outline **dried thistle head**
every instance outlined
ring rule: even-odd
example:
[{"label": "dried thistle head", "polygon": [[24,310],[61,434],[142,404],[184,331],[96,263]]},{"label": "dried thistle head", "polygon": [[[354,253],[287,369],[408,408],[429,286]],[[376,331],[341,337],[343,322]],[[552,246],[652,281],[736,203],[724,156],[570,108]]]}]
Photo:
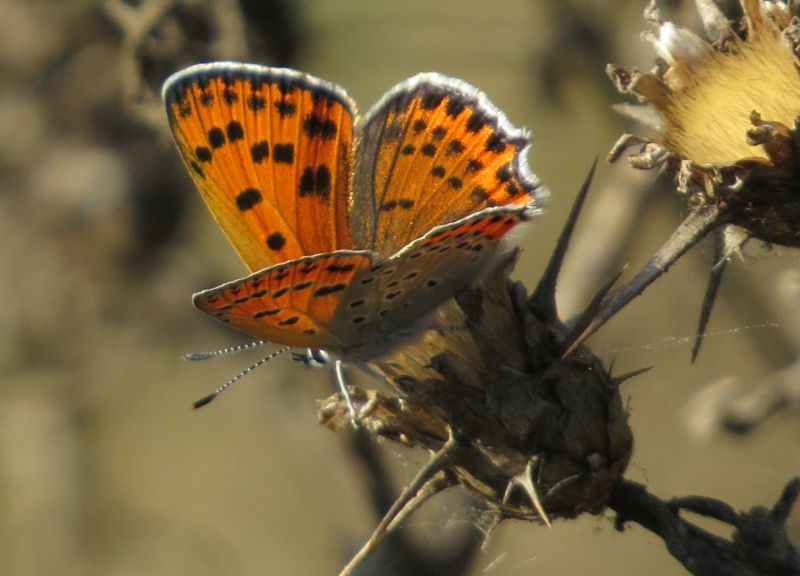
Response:
[{"label": "dried thistle head", "polygon": [[[385,378],[397,394],[355,390],[352,394],[362,425],[378,436],[443,455],[430,480],[441,489],[458,483],[497,510],[497,519],[573,517],[585,512],[600,513],[615,483],[622,477],[632,451],[632,436],[618,386],[621,379],[612,378],[599,360],[584,346],[565,358],[565,353],[595,310],[593,305],[575,326],[562,323],[556,311],[554,293],[559,268],[577,210],[536,293],[530,298],[523,287],[507,277],[516,259],[513,254],[478,284],[458,294],[454,300],[439,308],[427,322],[440,328],[428,331],[417,341],[372,364],[371,368]],[[323,403],[319,415],[323,423],[335,430],[346,426],[350,413],[337,395]]]},{"label": "dried thistle head", "polygon": [[666,165],[677,170],[679,191],[688,192],[696,203],[717,203],[723,210],[723,224],[735,224],[758,239],[789,246],[800,246],[800,40],[800,5],[795,1],[741,0],[741,14],[728,16],[711,0],[696,0],[703,23],[705,39],[670,22],[661,21],[653,3],[644,14],[654,28],[644,36],[653,42],[658,54],[655,70],[644,74],[632,68],[608,66],[608,73],[620,91],[637,95],[640,105],[622,105],[617,108],[647,125],[651,132],[645,137],[623,136],[611,152],[612,161],[626,149],[642,143],[642,148],[630,156],[632,166],[646,169]]}]

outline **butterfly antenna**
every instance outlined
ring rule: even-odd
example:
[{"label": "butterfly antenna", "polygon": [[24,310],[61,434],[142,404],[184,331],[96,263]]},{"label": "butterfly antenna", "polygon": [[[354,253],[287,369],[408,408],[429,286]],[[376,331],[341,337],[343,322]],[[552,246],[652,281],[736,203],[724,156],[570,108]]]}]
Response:
[{"label": "butterfly antenna", "polygon": [[264,339],[244,344],[224,348],[211,351],[189,353],[184,354],[183,358],[188,361],[197,361],[206,360],[218,356],[238,352],[255,348],[267,343]]},{"label": "butterfly antenna", "polygon": [[198,409],[208,404],[219,396],[233,384],[257,368],[290,349],[287,345],[274,351],[265,357],[262,358],[244,370],[234,376],[221,386],[206,396],[198,400],[193,403],[193,408]]}]

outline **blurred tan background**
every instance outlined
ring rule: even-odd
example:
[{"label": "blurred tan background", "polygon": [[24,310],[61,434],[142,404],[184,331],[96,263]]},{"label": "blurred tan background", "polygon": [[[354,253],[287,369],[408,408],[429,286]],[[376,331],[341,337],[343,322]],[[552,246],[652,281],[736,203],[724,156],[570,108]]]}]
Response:
[{"label": "blurred tan background", "polygon": [[[192,308],[190,294],[241,275],[245,270],[205,210],[168,139],[156,91],[165,76],[199,55],[216,56],[214,39],[237,2],[116,3],[3,0],[0,4],[0,259],[0,575],[177,575],[334,574],[376,524],[344,439],[316,424],[316,401],[332,392],[324,372],[310,372],[281,357],[200,412],[189,405],[259,357],[234,355],[199,364],[184,363],[180,354],[232,345],[244,341]],[[653,50],[639,39],[643,1],[436,0],[301,2],[273,1],[250,13],[262,41],[241,48],[268,64],[288,64],[343,85],[365,111],[392,85],[420,71],[431,70],[462,78],[482,89],[515,123],[533,130],[531,167],[553,191],[546,214],[529,229],[516,275],[532,289],[588,167],[627,126],[609,108],[620,100],[602,72],[607,61],[650,68]],[[593,337],[589,345],[619,374],[649,365],[654,369],[625,384],[637,446],[627,475],[663,497],[696,494],[721,498],[740,510],[773,503],[787,479],[800,473],[800,409],[790,406],[748,434],[738,435],[717,428],[711,408],[721,399],[762,389],[762,382],[794,361],[800,341],[800,275],[795,251],[754,249],[730,266],[699,362],[691,367],[689,355],[710,259],[710,246],[704,244]],[[632,174],[623,163],[600,168],[560,290],[565,313],[574,312],[622,261],[633,271],[664,241],[686,211],[673,193],[652,188],[652,174]],[[477,557],[470,573],[497,576],[537,574],[684,574],[657,538],[636,526],[618,534],[609,515],[555,523],[553,527],[507,522]],[[467,498],[437,497],[406,523],[433,551],[463,537],[465,528],[479,521]],[[385,444],[382,449],[400,487],[427,456]],[[130,8],[168,11],[138,44]],[[676,19],[693,26],[692,10],[677,6]],[[140,63],[141,85],[130,85],[132,61]],[[798,513],[790,526],[800,538]]]}]

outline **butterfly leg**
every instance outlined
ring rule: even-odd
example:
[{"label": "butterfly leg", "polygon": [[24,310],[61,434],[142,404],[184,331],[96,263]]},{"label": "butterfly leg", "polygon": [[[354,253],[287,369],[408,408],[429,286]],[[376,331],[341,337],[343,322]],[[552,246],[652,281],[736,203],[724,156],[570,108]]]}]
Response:
[{"label": "butterfly leg", "polygon": [[343,369],[344,363],[338,358],[334,363],[334,373],[337,385],[347,405],[351,417],[351,421],[354,427],[358,427],[358,417],[348,389],[346,380]]},{"label": "butterfly leg", "polygon": [[329,354],[324,350],[307,348],[302,352],[292,352],[292,359],[298,363],[308,368],[317,369],[322,367],[328,364],[330,360]]}]

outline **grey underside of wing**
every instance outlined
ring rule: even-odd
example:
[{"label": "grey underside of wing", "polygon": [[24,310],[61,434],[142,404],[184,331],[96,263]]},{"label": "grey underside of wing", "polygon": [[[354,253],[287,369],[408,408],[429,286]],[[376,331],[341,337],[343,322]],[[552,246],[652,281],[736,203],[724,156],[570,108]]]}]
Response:
[{"label": "grey underside of wing", "polygon": [[[436,251],[419,243],[382,263],[377,270],[363,272],[341,307],[333,323],[343,327],[346,325],[356,333],[362,334],[353,338],[363,349],[357,356],[369,358],[378,356],[404,337],[412,337],[434,326],[423,326],[418,322],[430,312],[483,274],[493,259],[506,246],[503,242],[482,237],[466,239],[451,238],[435,245]],[[353,304],[361,301],[366,303],[353,309]],[[364,317],[362,321],[353,323],[358,317]],[[360,282],[371,279],[365,286]]]}]

